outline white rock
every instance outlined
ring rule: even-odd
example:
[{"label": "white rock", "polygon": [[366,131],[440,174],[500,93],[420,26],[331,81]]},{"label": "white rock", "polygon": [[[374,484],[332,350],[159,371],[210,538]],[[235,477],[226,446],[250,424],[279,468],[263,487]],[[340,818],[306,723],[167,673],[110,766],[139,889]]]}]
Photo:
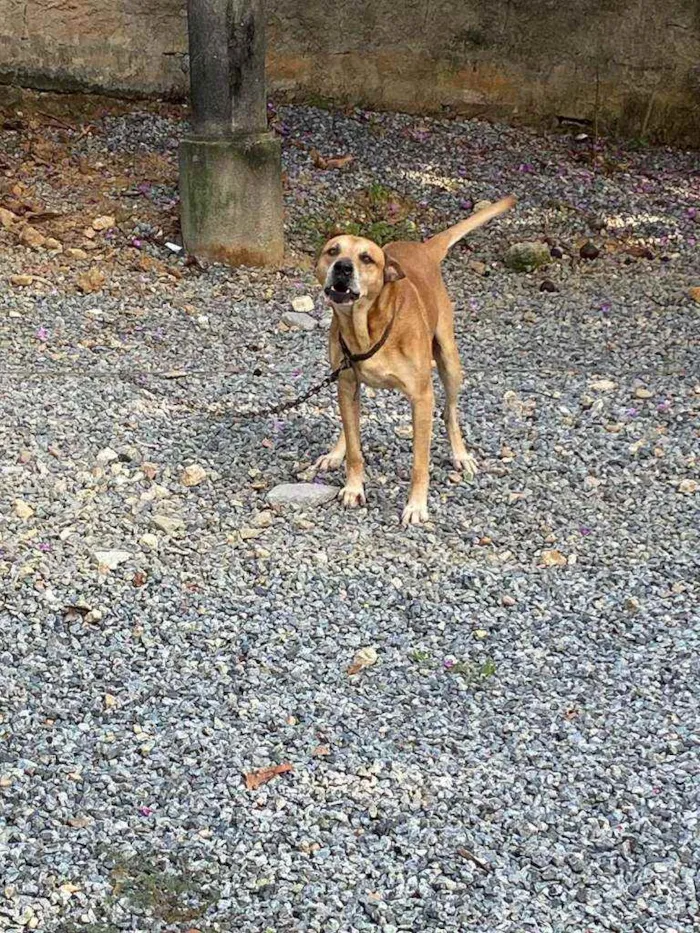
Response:
[{"label": "white rock", "polygon": [[131,556],[130,552],[119,550],[107,550],[103,551],[99,550],[93,552],[93,556],[96,562],[101,566],[107,567],[110,570],[114,570],[121,564],[129,560]]},{"label": "white rock", "polygon": [[594,391],[603,392],[611,392],[618,386],[613,380],[606,378],[599,378],[589,382],[589,388]]},{"label": "white rock", "polygon": [[294,298],[291,303],[294,312],[306,313],[313,312],[315,306],[313,298],[307,295]]},{"label": "white rock", "polygon": [[98,453],[96,459],[97,463],[104,465],[118,459],[118,453],[110,447],[106,447]]},{"label": "white rock", "polygon": [[253,520],[253,525],[258,528],[266,528],[272,525],[274,518],[273,513],[269,510],[264,510],[256,515]]},{"label": "white rock", "polygon": [[185,527],[185,523],[181,518],[174,516],[170,516],[159,514],[152,517],[152,523],[158,528],[169,535],[176,535],[182,533]]},{"label": "white rock", "polygon": [[300,313],[294,312],[285,312],[282,316],[282,322],[289,327],[295,327],[307,331],[314,330],[317,326],[317,320],[306,313]]},{"label": "white rock", "polygon": [[282,484],[275,487],[268,493],[267,500],[271,505],[278,506],[313,507],[325,504],[333,500],[338,495],[338,488],[316,483],[297,483],[295,484]]},{"label": "white rock", "polygon": [[155,534],[149,533],[144,533],[140,539],[140,544],[148,549],[153,551],[157,550],[158,546],[158,538]]},{"label": "white rock", "polygon": [[183,485],[187,487],[193,487],[198,485],[203,482],[207,475],[206,470],[200,465],[195,463],[185,468],[182,473],[180,480]]},{"label": "white rock", "polygon": [[17,499],[14,504],[14,510],[16,515],[23,520],[26,520],[33,516],[34,512],[30,505],[23,500]]}]

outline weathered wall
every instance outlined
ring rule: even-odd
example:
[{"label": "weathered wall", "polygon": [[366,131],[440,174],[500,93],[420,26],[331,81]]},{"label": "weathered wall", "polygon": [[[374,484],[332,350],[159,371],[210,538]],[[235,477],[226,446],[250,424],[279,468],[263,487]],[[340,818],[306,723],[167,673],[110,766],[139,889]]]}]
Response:
[{"label": "weathered wall", "polygon": [[[363,103],[384,108],[434,110],[449,107],[467,113],[521,119],[558,115],[592,119],[597,109],[601,128],[680,142],[700,143],[700,0],[404,0],[403,5],[387,0],[347,0],[335,5],[317,0],[269,0],[269,70],[271,85],[294,95]],[[92,89],[115,93],[181,96],[187,89],[186,20],[184,0],[0,0],[0,81],[54,89]]]}]

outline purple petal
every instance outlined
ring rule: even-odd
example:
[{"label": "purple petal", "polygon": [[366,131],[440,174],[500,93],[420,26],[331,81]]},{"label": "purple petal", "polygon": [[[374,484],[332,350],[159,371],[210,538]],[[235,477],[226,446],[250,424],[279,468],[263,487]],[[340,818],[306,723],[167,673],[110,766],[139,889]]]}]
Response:
[{"label": "purple petal", "polygon": [[590,528],[586,526],[582,526],[579,528],[579,532],[582,536],[586,537],[589,536],[592,532]]}]

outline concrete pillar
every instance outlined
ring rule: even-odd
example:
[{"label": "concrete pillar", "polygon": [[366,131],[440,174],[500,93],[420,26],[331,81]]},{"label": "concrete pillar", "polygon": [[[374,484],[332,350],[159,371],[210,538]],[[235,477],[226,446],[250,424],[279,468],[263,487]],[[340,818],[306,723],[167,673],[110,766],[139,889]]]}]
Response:
[{"label": "concrete pillar", "polygon": [[265,80],[265,23],[264,0],[188,0],[189,52],[193,135],[182,140],[180,154],[181,229],[186,250],[197,257],[237,265],[278,265],[284,253],[280,141],[267,131]]}]

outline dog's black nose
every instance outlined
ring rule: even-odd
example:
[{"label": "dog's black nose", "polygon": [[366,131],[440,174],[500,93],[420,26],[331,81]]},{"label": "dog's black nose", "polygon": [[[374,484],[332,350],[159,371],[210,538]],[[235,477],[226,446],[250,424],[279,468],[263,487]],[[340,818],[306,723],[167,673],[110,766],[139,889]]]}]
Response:
[{"label": "dog's black nose", "polygon": [[343,277],[350,277],[353,273],[353,264],[351,260],[343,259],[336,260],[334,267],[334,274]]}]

